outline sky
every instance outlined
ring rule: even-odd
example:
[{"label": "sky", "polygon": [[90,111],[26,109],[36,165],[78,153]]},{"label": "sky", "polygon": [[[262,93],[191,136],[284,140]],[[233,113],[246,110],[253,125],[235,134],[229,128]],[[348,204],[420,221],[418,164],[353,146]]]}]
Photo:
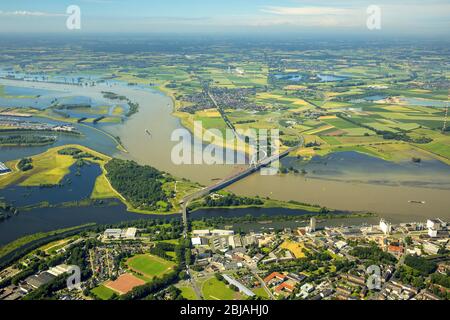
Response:
[{"label": "sky", "polygon": [[[314,33],[353,32],[363,33],[368,32],[385,34],[448,35],[450,28],[450,0],[273,0],[57,0],[0,0],[0,33],[67,32],[76,33],[154,33],[169,32],[173,33],[222,32],[297,32]],[[67,29],[66,22],[69,17],[66,9],[71,5],[77,5],[81,11],[80,29]],[[367,20],[372,17],[373,11],[367,12],[369,5],[376,5],[380,10],[379,28],[370,30],[367,26]]]}]

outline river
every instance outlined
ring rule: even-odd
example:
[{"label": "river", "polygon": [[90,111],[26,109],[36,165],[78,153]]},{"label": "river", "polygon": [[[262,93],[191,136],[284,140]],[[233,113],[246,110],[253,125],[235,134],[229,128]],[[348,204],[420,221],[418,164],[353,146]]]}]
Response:
[{"label": "river", "polygon": [[[272,176],[252,175],[228,188],[237,194],[266,196],[282,200],[294,200],[321,205],[340,210],[363,211],[375,212],[383,217],[397,221],[423,220],[430,217],[439,217],[450,220],[450,190],[437,186],[396,183],[401,175],[398,171],[390,170],[388,166],[378,172],[372,172],[371,166],[367,165],[362,172],[346,170],[344,180],[341,175],[333,174],[333,162],[329,162],[328,174],[312,177],[292,174]],[[149,87],[131,86],[115,83],[84,87],[57,83],[35,82],[1,79],[0,84],[14,86],[30,87],[44,90],[69,92],[73,95],[90,97],[92,99],[103,99],[102,91],[110,91],[127,97],[132,101],[140,104],[139,112],[121,124],[98,124],[97,128],[104,130],[114,136],[119,136],[128,153],[124,153],[110,146],[90,144],[92,148],[120,158],[132,159],[142,164],[148,164],[179,177],[190,179],[206,185],[212,184],[215,179],[224,177],[242,169],[242,166],[226,165],[175,165],[171,160],[171,152],[175,142],[169,140],[173,131],[182,128],[180,120],[172,115],[173,106],[170,98]],[[444,180],[450,177],[447,165],[447,170],[435,172]],[[424,169],[419,167],[410,175],[420,174]],[[410,200],[425,201],[424,204],[411,203]],[[364,166],[365,161],[370,161],[362,158],[360,165]],[[364,179],[364,170],[369,176]],[[387,179],[389,183],[379,183]],[[145,130],[150,131],[151,135],[147,134]]]}]

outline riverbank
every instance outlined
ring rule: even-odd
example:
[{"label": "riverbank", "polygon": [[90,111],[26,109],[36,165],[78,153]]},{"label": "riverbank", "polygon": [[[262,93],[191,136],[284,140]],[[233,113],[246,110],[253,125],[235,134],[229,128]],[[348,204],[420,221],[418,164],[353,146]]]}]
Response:
[{"label": "riverbank", "polygon": [[[450,206],[450,197],[444,191],[414,186],[396,186],[374,185],[362,183],[308,179],[308,175],[304,176],[289,174],[285,175],[265,176],[255,174],[227,188],[238,195],[268,197],[282,201],[295,200],[308,203],[315,203],[332,208],[351,211],[373,211],[388,219],[404,219],[408,214],[420,218],[441,217],[445,219],[448,214],[441,209]],[[238,172],[244,168],[240,166],[226,165],[174,165],[171,159],[171,152],[175,144],[169,140],[173,131],[183,127],[179,119],[173,116],[173,108],[167,105],[171,103],[167,94],[163,95],[156,86],[146,89],[117,85],[113,85],[109,90],[128,96],[140,104],[139,113],[121,124],[99,124],[99,127],[114,136],[118,136],[129,153],[111,151],[112,156],[122,158],[131,159],[141,164],[147,164],[170,173],[174,176],[186,178],[204,185],[210,185],[219,180]],[[107,86],[87,88],[57,84],[21,82],[23,86],[38,86],[44,89],[67,90],[74,90],[83,94],[96,95],[96,91],[103,91]],[[396,149],[404,144],[394,142],[383,144],[382,148],[388,148],[393,156],[397,154]],[[396,180],[395,176],[388,169],[372,180],[379,180],[387,177]],[[425,205],[413,205],[407,201],[416,199],[426,201]],[[314,142],[316,136],[305,136],[305,143]],[[332,179],[336,177],[336,172],[330,170],[325,174]],[[370,163],[362,161],[361,165],[369,172]],[[146,128],[152,133],[151,137],[145,133]],[[371,145],[370,149],[377,149],[379,145]],[[359,140],[353,142],[354,138],[348,137],[352,142],[359,144]],[[336,146],[336,151],[345,151]],[[422,154],[422,160],[428,159]],[[420,168],[412,172],[420,172]],[[330,141],[336,137],[329,137]]]}]

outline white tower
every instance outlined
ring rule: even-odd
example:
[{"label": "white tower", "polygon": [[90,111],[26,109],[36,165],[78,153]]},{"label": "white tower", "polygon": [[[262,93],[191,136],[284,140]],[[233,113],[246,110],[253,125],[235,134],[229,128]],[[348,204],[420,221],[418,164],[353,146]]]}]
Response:
[{"label": "white tower", "polygon": [[311,232],[315,232],[316,230],[316,219],[315,217],[311,217],[310,222],[309,231]]},{"label": "white tower", "polygon": [[390,234],[392,230],[392,225],[388,222],[381,218],[379,226],[381,230],[384,234]]}]

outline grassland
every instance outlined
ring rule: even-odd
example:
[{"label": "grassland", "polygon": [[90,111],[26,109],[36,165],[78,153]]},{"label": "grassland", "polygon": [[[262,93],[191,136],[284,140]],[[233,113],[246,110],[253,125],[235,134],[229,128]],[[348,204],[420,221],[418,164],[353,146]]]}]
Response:
[{"label": "grassland", "polygon": [[269,299],[269,295],[264,288],[260,287],[260,288],[253,289],[252,291],[259,297],[263,299]]},{"label": "grassland", "polygon": [[214,276],[203,283],[201,288],[202,294],[205,300],[236,300],[240,295],[236,292],[230,289],[224,282],[217,280]]},{"label": "grassland", "polygon": [[113,290],[104,286],[105,285],[99,285],[91,290],[92,293],[97,297],[102,300],[107,300],[111,299],[114,295],[117,295],[117,293]]},{"label": "grassland", "polygon": [[76,161],[71,155],[62,155],[57,152],[63,149],[70,147],[76,148],[82,151],[96,156],[100,160],[89,160],[102,165],[111,158],[109,157],[83,146],[77,145],[65,145],[52,148],[41,154],[31,157],[33,166],[32,170],[22,171],[17,168],[18,160],[7,162],[8,167],[11,168],[12,172],[6,175],[0,177],[0,188],[6,187],[12,184],[17,184],[23,186],[39,186],[43,184],[55,185],[60,183],[63,178],[70,172],[70,168]]},{"label": "grassland", "polygon": [[47,254],[53,254],[60,249],[67,245],[79,237],[77,236],[72,236],[74,237],[70,237],[52,242],[49,243],[39,248],[38,250],[42,250],[43,251]]},{"label": "grassland", "polygon": [[184,286],[180,286],[179,289],[181,290],[181,294],[185,299],[190,300],[197,300],[197,298],[194,290],[192,287]]}]

